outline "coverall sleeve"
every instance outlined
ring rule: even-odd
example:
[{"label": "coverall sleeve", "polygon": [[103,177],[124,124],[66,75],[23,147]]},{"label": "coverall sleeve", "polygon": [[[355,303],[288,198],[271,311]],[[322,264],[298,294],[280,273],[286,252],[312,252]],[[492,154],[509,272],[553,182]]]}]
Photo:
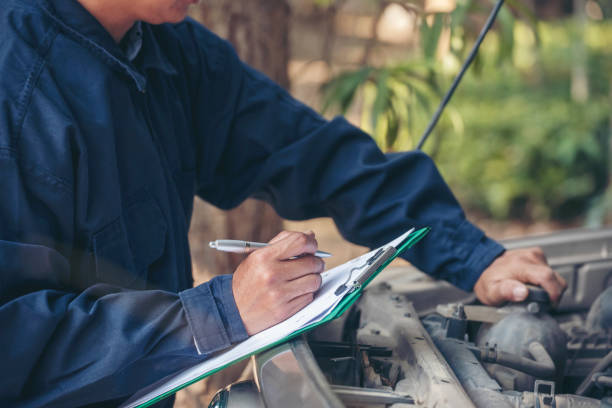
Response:
[{"label": "coverall sleeve", "polygon": [[341,118],[328,121],[295,99],[263,75],[242,63],[229,45],[195,29],[195,35],[201,50],[204,81],[197,96],[201,125],[199,153],[200,157],[198,194],[219,207],[232,208],[248,197],[260,198],[272,204],[281,216],[294,220],[327,216],[332,217],[342,235],[354,243],[371,247],[382,245],[414,226],[431,226],[431,232],[423,241],[405,254],[406,258],[419,268],[435,277],[445,279],[466,290],[470,290],[482,272],[504,250],[499,244],[486,237],[481,230],[466,220],[464,213],[430,158],[419,151],[383,155],[371,137]]},{"label": "coverall sleeve", "polygon": [[[141,388],[205,358],[209,354],[245,337],[244,329],[227,323],[236,320],[237,311],[231,293],[231,275],[222,276],[179,294],[160,290],[128,290],[105,284],[79,285],[92,271],[76,270],[73,265],[78,258],[88,255],[74,244],[73,231],[74,196],[64,181],[48,173],[44,166],[29,166],[27,158],[19,157],[10,149],[0,149],[0,190],[3,198],[0,202],[0,367],[0,399],[5,407],[42,407],[88,406],[104,401],[105,406],[115,406]],[[37,130],[43,132],[49,121],[35,121]],[[199,356],[193,341],[203,353]]]}]

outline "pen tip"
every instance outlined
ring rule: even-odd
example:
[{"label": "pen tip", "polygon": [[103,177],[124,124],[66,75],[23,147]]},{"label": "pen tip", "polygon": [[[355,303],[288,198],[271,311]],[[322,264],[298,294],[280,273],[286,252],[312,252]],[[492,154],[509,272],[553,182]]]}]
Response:
[{"label": "pen tip", "polygon": [[212,248],[216,248],[216,242],[214,241],[210,241],[209,243],[209,247]]}]

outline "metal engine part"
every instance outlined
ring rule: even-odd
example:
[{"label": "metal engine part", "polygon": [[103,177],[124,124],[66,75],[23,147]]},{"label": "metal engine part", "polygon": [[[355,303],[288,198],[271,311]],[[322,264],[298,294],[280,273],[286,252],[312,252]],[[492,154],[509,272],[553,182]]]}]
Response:
[{"label": "metal engine part", "polygon": [[212,408],[242,408],[246,407],[253,408],[264,408],[264,404],[258,391],[256,384],[252,381],[244,381],[229,385],[217,392],[207,407]]},{"label": "metal engine part", "polygon": [[612,286],[601,293],[590,308],[587,316],[586,323],[587,328],[591,330],[612,330]]},{"label": "metal engine part", "polygon": [[[547,314],[539,313],[535,314],[526,311],[518,313],[512,313],[493,325],[482,325],[476,339],[476,344],[482,347],[495,346],[507,352],[528,358],[532,357],[528,347],[535,342],[541,344],[553,360],[556,370],[555,380],[561,380],[564,370],[567,357],[567,340],[565,332],[561,329],[555,319]],[[489,372],[500,384],[505,389],[523,391],[533,391],[537,378],[516,370],[496,364],[487,364],[486,367]]]},{"label": "metal engine part", "polygon": [[[519,408],[589,408],[612,407],[612,318],[612,289],[605,290],[612,285],[612,228],[593,231],[573,231],[505,242],[507,248],[542,246],[551,267],[568,281],[568,287],[557,307],[551,310],[541,290],[531,287],[529,300],[521,304],[494,307],[477,304],[473,295],[461,291],[444,282],[435,281],[412,267],[389,267],[377,276],[351,311],[309,333],[254,357],[256,387],[235,387],[218,396],[216,402],[233,401],[233,393],[258,392],[267,408],[281,408],[292,406],[365,408],[394,408],[416,406],[423,408],[487,408],[496,407]],[[492,377],[485,367],[495,369]],[[555,377],[562,372],[562,381]]]}]

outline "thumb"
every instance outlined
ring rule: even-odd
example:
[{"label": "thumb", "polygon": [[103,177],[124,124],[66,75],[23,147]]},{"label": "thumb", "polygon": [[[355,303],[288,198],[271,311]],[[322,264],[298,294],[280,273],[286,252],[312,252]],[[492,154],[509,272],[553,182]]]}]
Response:
[{"label": "thumb", "polygon": [[486,297],[490,305],[497,305],[506,302],[520,302],[526,299],[528,295],[528,291],[525,285],[516,280],[510,279],[505,279],[495,282],[491,286]]}]

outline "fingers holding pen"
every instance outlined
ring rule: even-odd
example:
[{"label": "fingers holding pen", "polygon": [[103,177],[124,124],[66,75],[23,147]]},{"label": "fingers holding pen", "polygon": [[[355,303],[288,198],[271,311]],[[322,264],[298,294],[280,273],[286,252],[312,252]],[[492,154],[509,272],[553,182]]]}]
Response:
[{"label": "fingers holding pen", "polygon": [[325,267],[325,262],[320,258],[310,255],[305,255],[300,257],[280,262],[279,267],[282,279],[286,281],[291,281],[309,274],[319,274],[323,272]]},{"label": "fingers holding pen", "polygon": [[309,293],[313,294],[321,287],[322,281],[322,276],[318,273],[310,273],[312,274],[305,275],[301,277],[288,282],[284,286],[283,291],[283,295],[286,299],[291,300],[301,296]]},{"label": "fingers holding pen", "polygon": [[266,249],[270,249],[272,256],[279,260],[287,260],[291,258],[307,254],[314,254],[318,248],[318,244],[313,233],[287,232],[282,238],[271,243]]},{"label": "fingers holding pen", "polygon": [[238,267],[233,276],[232,286],[235,302],[248,334],[254,334],[286,319],[311,302],[322,281],[320,273],[324,270],[324,262],[313,254],[317,251],[317,243],[313,233],[283,232],[270,241],[268,246],[252,252]]},{"label": "fingers holding pen", "polygon": [[268,243],[270,245],[278,242],[282,240],[292,233],[289,231],[283,230],[271,239]]},{"label": "fingers holding pen", "polygon": [[[290,282],[309,275],[318,275],[323,272],[325,265],[324,261],[317,257],[309,255],[304,256],[288,260],[276,260],[273,264],[261,269],[258,273],[257,279],[261,280],[263,285],[271,286],[282,285],[285,283]],[[264,251],[259,251],[252,254],[252,259],[254,263],[263,262],[265,255]]]},{"label": "fingers holding pen", "polygon": [[[283,230],[274,237],[267,243],[272,244],[273,244],[282,240],[293,234],[300,233],[291,231]],[[314,233],[311,229],[307,231],[303,232],[303,234],[311,236],[314,238]]]}]

